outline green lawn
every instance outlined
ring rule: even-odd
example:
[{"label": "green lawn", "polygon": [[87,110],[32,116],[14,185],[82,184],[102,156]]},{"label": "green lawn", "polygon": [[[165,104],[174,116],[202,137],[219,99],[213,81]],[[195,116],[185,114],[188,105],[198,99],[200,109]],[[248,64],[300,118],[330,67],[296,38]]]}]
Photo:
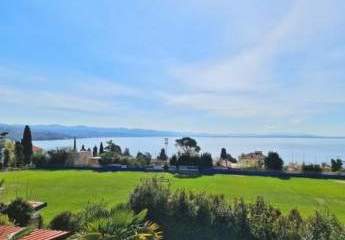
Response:
[{"label": "green lawn", "polygon": [[[42,212],[46,223],[50,221],[53,216],[65,210],[76,211],[84,206],[88,202],[103,200],[107,203],[114,204],[124,202],[128,199],[129,194],[137,183],[144,177],[154,176],[154,173],[116,172],[101,173],[90,171],[82,171],[69,170],[65,171],[24,171],[5,173],[0,173],[0,179],[5,179],[5,190],[1,196],[6,202],[17,196],[27,199],[44,201],[48,202],[48,207]],[[329,180],[320,180],[297,178],[292,178],[288,180],[267,177],[235,176],[218,175],[184,179],[175,177],[169,174],[163,174],[169,178],[173,188],[183,188],[195,191],[203,191],[209,193],[220,193],[231,199],[235,197],[242,197],[250,202],[258,196],[262,196],[271,203],[285,212],[292,208],[297,208],[306,216],[310,214],[316,209],[323,209],[328,206],[330,212],[335,213],[341,221],[345,223],[345,181]]]}]

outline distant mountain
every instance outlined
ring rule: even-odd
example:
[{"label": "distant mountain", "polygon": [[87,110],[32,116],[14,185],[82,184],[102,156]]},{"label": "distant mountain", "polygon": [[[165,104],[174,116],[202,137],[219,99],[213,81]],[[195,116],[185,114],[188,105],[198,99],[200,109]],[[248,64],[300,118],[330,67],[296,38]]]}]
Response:
[{"label": "distant mountain", "polygon": [[[103,137],[177,137],[181,136],[202,137],[222,137],[255,138],[345,138],[345,137],[338,137],[322,136],[307,134],[286,134],[282,133],[274,134],[219,134],[201,133],[166,131],[143,129],[115,128],[106,128],[83,126],[74,126],[52,125],[31,125],[33,140],[46,140],[69,139],[75,137],[80,138]],[[0,124],[0,132],[4,131],[9,132],[9,136],[11,139],[20,140],[22,137],[24,125],[18,125]]]},{"label": "distant mountain", "polygon": [[[75,137],[80,138],[103,137],[138,137],[173,136],[179,136],[183,133],[174,132],[170,131],[164,131],[141,129],[115,128],[105,128],[82,126],[73,126],[51,125],[31,125],[30,127],[32,132],[33,140],[48,140],[65,139],[69,139]],[[23,133],[24,125],[16,125],[0,124],[0,132],[4,131],[9,132],[9,138],[17,140],[21,139]]]}]

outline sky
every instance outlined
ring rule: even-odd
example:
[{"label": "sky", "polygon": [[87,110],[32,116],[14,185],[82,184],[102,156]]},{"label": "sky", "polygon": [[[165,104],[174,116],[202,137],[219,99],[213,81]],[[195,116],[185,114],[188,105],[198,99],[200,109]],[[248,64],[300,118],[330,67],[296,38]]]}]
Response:
[{"label": "sky", "polygon": [[29,0],[2,0],[0,4],[0,122],[14,124],[55,124],[139,128],[217,133],[305,133],[338,136],[345,135],[345,0],[244,0],[240,1],[224,0],[139,0],[116,1],[110,0]]}]

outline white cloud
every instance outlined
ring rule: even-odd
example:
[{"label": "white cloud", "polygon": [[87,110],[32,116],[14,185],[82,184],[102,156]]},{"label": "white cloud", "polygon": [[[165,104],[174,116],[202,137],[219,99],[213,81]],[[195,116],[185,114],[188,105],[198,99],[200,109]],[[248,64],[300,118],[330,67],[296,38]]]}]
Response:
[{"label": "white cloud", "polygon": [[[256,45],[243,49],[239,53],[218,61],[204,61],[175,67],[170,71],[183,90],[172,94],[165,94],[164,98],[168,104],[181,107],[210,112],[223,116],[232,117],[258,117],[278,119],[286,118],[288,123],[293,124],[301,123],[305,116],[316,114],[324,110],[319,108],[320,100],[329,103],[333,101],[339,102],[345,100],[341,95],[332,96],[328,91],[337,87],[331,86],[337,84],[339,80],[327,78],[331,75],[323,72],[330,71],[321,67],[318,72],[320,77],[326,77],[327,79],[318,80],[311,76],[314,69],[306,69],[302,65],[295,73],[298,78],[289,83],[288,79],[289,75],[277,74],[276,69],[277,59],[287,54],[293,54],[306,49],[315,51],[307,46],[319,39],[322,31],[326,31],[328,27],[339,23],[337,5],[326,1],[296,1],[294,5],[269,33],[263,35],[260,39],[256,41]],[[300,116],[298,121],[288,121],[296,116]],[[327,94],[322,94],[324,86],[326,90]],[[279,67],[284,67],[281,61]],[[292,63],[286,62],[287,67]],[[327,89],[326,81],[330,85]]]},{"label": "white cloud", "polygon": [[12,104],[22,106],[26,106],[27,110],[32,109],[41,109],[43,113],[45,110],[66,111],[70,111],[87,112],[91,113],[94,112],[105,111],[111,108],[108,102],[96,100],[91,98],[76,96],[71,94],[54,92],[43,91],[27,90],[11,88],[0,86],[0,100],[1,104]]}]

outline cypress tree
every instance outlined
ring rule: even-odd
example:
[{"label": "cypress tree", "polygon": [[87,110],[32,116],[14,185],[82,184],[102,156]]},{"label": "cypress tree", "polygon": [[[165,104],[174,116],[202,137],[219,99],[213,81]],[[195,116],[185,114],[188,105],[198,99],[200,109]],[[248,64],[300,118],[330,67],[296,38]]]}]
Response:
[{"label": "cypress tree", "polygon": [[103,154],[104,153],[104,149],[102,141],[100,144],[99,150],[99,154]]},{"label": "cypress tree", "polygon": [[32,136],[31,132],[30,127],[26,125],[24,130],[23,137],[21,143],[23,147],[24,161],[24,163],[25,165],[30,164],[32,155],[33,153]]},{"label": "cypress tree", "polygon": [[98,150],[97,146],[94,146],[93,151],[93,157],[96,157],[98,154]]}]

